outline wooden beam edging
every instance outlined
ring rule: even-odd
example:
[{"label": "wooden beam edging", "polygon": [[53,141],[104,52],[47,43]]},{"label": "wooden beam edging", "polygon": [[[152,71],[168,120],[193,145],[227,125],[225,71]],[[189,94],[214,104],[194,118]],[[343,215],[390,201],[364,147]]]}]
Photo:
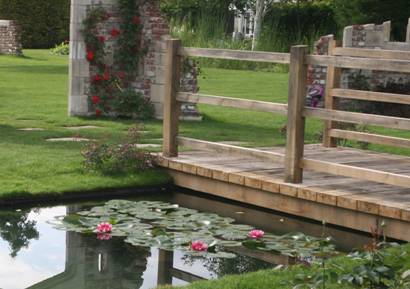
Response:
[{"label": "wooden beam edging", "polygon": [[263,52],[251,51],[222,49],[197,48],[187,47],[181,47],[179,50],[179,55],[185,57],[199,57],[219,59],[237,60],[257,62],[262,62],[282,64],[290,64],[290,54],[286,53]]},{"label": "wooden beam edging", "polygon": [[173,267],[169,269],[171,276],[184,281],[190,283],[197,281],[205,280],[206,278],[201,277],[197,275],[196,275]]},{"label": "wooden beam edging", "polygon": [[287,115],[287,111],[288,107],[287,104],[275,103],[236,98],[219,96],[199,94],[188,93],[184,92],[179,92],[177,96],[177,100],[181,102],[195,103],[213,105],[235,108],[244,109],[255,111],[265,112],[272,113],[276,113],[284,115]]},{"label": "wooden beam edging", "polygon": [[397,72],[401,72],[410,73],[410,61],[406,60],[374,59],[376,58],[364,58],[341,56],[335,56],[313,55],[308,55],[306,58],[306,64],[311,65],[323,66],[327,66],[332,65],[336,67],[369,70],[384,71]]},{"label": "wooden beam edging", "polygon": [[318,221],[325,221],[328,223],[364,232],[371,233],[371,228],[383,221],[387,224],[385,230],[386,236],[401,240],[410,241],[410,236],[408,232],[410,229],[410,210],[402,211],[401,216],[401,220],[363,212],[332,205],[321,203],[277,193],[273,193],[269,191],[247,187],[198,175],[194,175],[180,171],[171,169],[169,172],[174,179],[175,185],[197,191],[220,197],[277,211]]},{"label": "wooden beam edging", "polygon": [[229,153],[228,154],[244,156],[246,153],[246,156],[260,158],[265,160],[269,159],[277,163],[282,164],[284,163],[284,155],[279,153],[272,152],[259,150],[255,149],[236,146],[206,141],[189,138],[183,137],[177,137],[179,145],[196,149],[215,150],[219,152]]},{"label": "wooden beam edging", "polygon": [[346,165],[304,158],[301,163],[301,165],[304,169],[331,174],[359,179],[375,182],[404,187],[406,188],[410,188],[410,176],[397,174],[376,170]]},{"label": "wooden beam edging", "polygon": [[410,105],[410,95],[398,94],[378,92],[366,91],[346,89],[332,89],[331,94],[335,97],[353,99],[372,101],[386,102],[390,103],[405,104]]},{"label": "wooden beam edging", "polygon": [[336,129],[332,129],[330,132],[330,136],[336,138],[343,139],[347,139],[357,141],[366,142],[374,144],[386,145],[390,146],[406,148],[410,148],[410,139],[400,138],[374,134],[360,132],[344,130]]},{"label": "wooden beam edging", "polygon": [[334,55],[341,56],[359,57],[368,58],[390,59],[399,60],[410,60],[410,51],[385,50],[383,49],[372,49],[354,48],[344,47],[346,48],[339,47],[334,49]]},{"label": "wooden beam edging", "polygon": [[309,117],[316,118],[324,120],[330,120],[351,123],[379,126],[387,128],[399,129],[404,130],[410,130],[410,119],[406,118],[384,116],[371,114],[360,113],[337,110],[324,109],[318,108],[305,107],[303,113],[304,117]]}]

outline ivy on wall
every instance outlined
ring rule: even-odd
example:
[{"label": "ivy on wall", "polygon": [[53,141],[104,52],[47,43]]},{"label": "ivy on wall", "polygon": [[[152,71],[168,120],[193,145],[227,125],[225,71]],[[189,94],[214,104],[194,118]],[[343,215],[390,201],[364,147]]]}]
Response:
[{"label": "ivy on wall", "polygon": [[[89,106],[94,110],[97,117],[103,114],[121,117],[132,117],[142,119],[151,118],[155,112],[152,104],[141,92],[136,92],[132,85],[138,74],[139,64],[146,53],[146,49],[142,48],[142,31],[143,27],[139,12],[138,6],[135,0],[119,0],[118,7],[120,22],[119,26],[111,29],[107,32],[103,33],[104,23],[108,21],[112,16],[109,12],[100,5],[92,7],[83,22],[84,27],[82,32],[86,46],[86,58],[90,65],[92,73],[90,81],[90,87],[88,93]],[[114,42],[113,63],[107,62],[107,50],[106,43],[109,39]]]}]

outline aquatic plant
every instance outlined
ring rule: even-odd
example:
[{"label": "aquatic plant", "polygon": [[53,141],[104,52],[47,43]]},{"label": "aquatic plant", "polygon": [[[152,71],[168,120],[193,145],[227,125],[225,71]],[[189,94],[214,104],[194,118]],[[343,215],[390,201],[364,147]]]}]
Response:
[{"label": "aquatic plant", "polygon": [[[114,237],[123,237],[124,241],[135,246],[146,247],[155,247],[168,251],[180,250],[194,256],[205,256],[223,258],[231,258],[236,256],[228,249],[232,247],[244,246],[251,249],[286,255],[295,258],[313,256],[320,253],[321,239],[308,236],[301,233],[291,233],[280,236],[257,230],[251,226],[242,224],[236,224],[234,219],[211,213],[206,213],[172,204],[158,201],[142,201],[136,202],[124,200],[111,200],[104,205],[66,216],[58,217],[53,223],[56,228],[75,232],[92,234],[105,232]],[[334,250],[333,244],[328,244],[329,250]],[[111,227],[108,231],[108,222]],[[98,227],[102,230],[94,230]]]}]

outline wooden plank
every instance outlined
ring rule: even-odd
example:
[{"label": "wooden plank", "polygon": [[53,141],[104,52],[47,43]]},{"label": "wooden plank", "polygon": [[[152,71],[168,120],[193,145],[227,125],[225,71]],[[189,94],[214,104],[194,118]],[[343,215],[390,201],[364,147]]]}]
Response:
[{"label": "wooden plank", "polygon": [[[332,110],[336,108],[333,94],[332,93],[332,89],[336,87],[340,87],[341,73],[341,69],[333,66],[334,65],[329,65],[327,68],[326,92],[325,95],[325,109],[329,109]],[[330,130],[336,127],[336,123],[330,120],[324,122],[323,143],[325,147],[337,147],[336,139],[330,136]],[[336,40],[332,40],[329,44],[328,53],[329,56],[332,56],[337,45]]]},{"label": "wooden plank", "polygon": [[181,102],[196,103],[228,107],[235,108],[245,109],[255,111],[265,112],[272,113],[276,113],[284,115],[287,115],[287,105],[285,104],[266,102],[262,101],[258,101],[228,97],[217,96],[200,94],[187,93],[183,92],[178,92],[177,100]]},{"label": "wooden plank", "polygon": [[311,170],[337,175],[365,180],[382,183],[409,188],[410,188],[410,176],[402,175],[375,170],[363,168],[356,167],[347,165],[339,164],[317,160],[309,159],[302,159],[302,166],[304,169]]},{"label": "wooden plank", "polygon": [[173,268],[173,263],[174,259],[173,252],[162,250],[160,249],[158,252],[158,271],[157,284],[160,285],[172,284],[172,279],[171,268]]},{"label": "wooden plank", "polygon": [[213,150],[243,157],[253,157],[260,158],[266,160],[270,160],[282,164],[284,161],[284,156],[283,154],[260,150],[236,146],[225,144],[211,142],[189,138],[183,137],[177,137],[179,145],[186,147],[194,148],[196,149]]},{"label": "wooden plank", "polygon": [[390,146],[406,148],[410,148],[410,139],[386,136],[367,133],[351,131],[335,129],[330,130],[330,136],[335,138],[346,139],[364,142],[375,144],[386,145]]},{"label": "wooden plank", "polygon": [[410,73],[410,61],[406,60],[393,60],[385,59],[363,58],[340,56],[334,56],[312,55],[308,55],[306,58],[306,64],[311,65],[325,66],[332,65],[336,67],[369,70],[386,71],[397,72],[401,72]]},{"label": "wooden plank", "polygon": [[347,89],[339,89],[331,89],[330,94],[335,97],[364,100],[371,101],[385,102],[392,103],[405,104],[410,105],[410,95],[400,94],[388,93],[378,92],[366,91]]},{"label": "wooden plank", "polygon": [[332,55],[343,56],[357,57],[372,58],[391,59],[396,60],[410,60],[410,51],[404,51],[375,49],[353,48],[345,48],[339,47],[334,49],[334,54]]},{"label": "wooden plank", "polygon": [[295,46],[291,48],[291,60],[289,76],[288,116],[287,129],[287,137],[285,161],[285,181],[293,183],[301,183],[303,178],[303,170],[300,166],[300,161],[303,157],[304,143],[305,119],[303,116],[303,111],[306,100],[306,83],[308,70],[306,65],[304,63],[308,50],[308,46]]},{"label": "wooden plank", "polygon": [[410,130],[410,119],[406,118],[393,117],[377,115],[343,111],[337,110],[333,110],[323,109],[317,108],[305,107],[303,114],[305,117],[309,117],[316,118],[324,120],[331,120],[350,123],[355,123],[359,124],[379,126],[389,128],[399,129],[406,130]]},{"label": "wooden plank", "polygon": [[[171,276],[184,281],[190,283],[198,281],[205,280],[205,278],[199,276],[182,270],[175,268],[171,268],[169,269]],[[171,282],[172,283],[167,283],[168,285],[173,283]],[[172,282],[172,277],[171,280]]]},{"label": "wooden plank", "polygon": [[186,57],[201,57],[219,59],[237,60],[257,62],[265,62],[272,63],[289,64],[290,62],[290,55],[287,53],[258,52],[254,51],[233,50],[223,49],[194,48],[193,48],[181,47],[179,51],[179,55]]},{"label": "wooden plank", "polygon": [[178,51],[181,45],[181,41],[176,39],[167,40],[167,44],[165,76],[164,97],[163,135],[163,155],[167,157],[174,157],[178,155],[178,147],[177,140],[179,121],[179,115],[180,107],[176,99],[180,84],[180,71],[181,59],[178,55]]}]

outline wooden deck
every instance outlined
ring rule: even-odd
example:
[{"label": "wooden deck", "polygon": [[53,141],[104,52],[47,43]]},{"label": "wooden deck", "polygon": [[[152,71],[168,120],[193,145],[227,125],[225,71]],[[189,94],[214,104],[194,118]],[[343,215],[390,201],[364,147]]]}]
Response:
[{"label": "wooden deck", "polygon": [[[162,157],[160,162],[162,166],[168,168],[175,180],[176,185],[204,192],[210,194],[291,214],[367,232],[384,222],[386,224],[385,232],[389,237],[410,241],[410,188],[401,187],[305,170],[303,184],[284,183],[284,166],[259,157],[251,157],[245,154],[229,154],[208,150],[189,150],[181,153],[175,158],[168,158]],[[410,176],[410,157],[384,154],[347,148],[327,148],[320,145],[305,145],[305,156],[310,159],[318,160],[377,170]],[[285,148],[262,148],[262,150],[279,153],[284,153]]]}]

